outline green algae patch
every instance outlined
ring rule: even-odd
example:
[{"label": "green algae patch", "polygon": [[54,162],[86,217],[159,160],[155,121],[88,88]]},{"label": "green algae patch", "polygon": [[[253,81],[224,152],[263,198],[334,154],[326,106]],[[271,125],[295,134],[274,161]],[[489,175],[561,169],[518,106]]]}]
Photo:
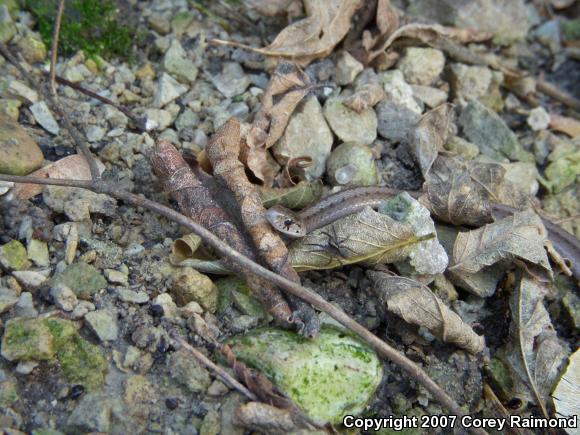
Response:
[{"label": "green algae patch", "polygon": [[276,385],[293,399],[309,416],[317,421],[338,424],[345,415],[356,415],[361,413],[369,402],[382,378],[382,367],[380,361],[374,352],[362,342],[343,331],[330,326],[324,326],[315,340],[307,339],[293,332],[272,328],[259,329],[242,336],[232,338],[227,341],[238,358],[252,367],[264,372]]},{"label": "green algae patch", "polygon": [[103,384],[107,370],[107,363],[99,347],[90,343],[81,337],[76,330],[72,322],[61,319],[47,319],[44,321],[53,336],[56,353],[56,357],[59,362],[65,378],[71,383],[76,384],[81,384],[88,390],[94,390]]},{"label": "green algae patch", "polygon": [[3,357],[10,361],[30,361],[51,360],[55,354],[54,340],[49,330],[43,322],[37,319],[19,318],[15,318],[9,320],[6,324],[1,344],[1,353]]},{"label": "green algae patch", "polygon": [[[120,12],[115,1],[111,0],[74,0],[66,2],[60,33],[59,43],[62,56],[70,56],[81,49],[91,57],[102,56],[106,58],[111,57],[128,58],[132,52],[131,48],[135,38],[136,30],[120,20]],[[23,0],[23,7],[31,12],[37,20],[38,30],[47,46],[51,46],[52,34],[58,1],[54,0]]]},{"label": "green algae patch", "polygon": [[53,285],[59,284],[63,284],[70,288],[79,297],[85,299],[89,299],[93,294],[107,286],[107,282],[98,269],[86,263],[80,263],[70,264],[65,270],[55,277],[53,279]]},{"label": "green algae patch", "polygon": [[6,268],[12,270],[21,270],[26,269],[31,266],[28,260],[26,249],[18,240],[12,240],[1,247],[0,248],[0,263]]}]

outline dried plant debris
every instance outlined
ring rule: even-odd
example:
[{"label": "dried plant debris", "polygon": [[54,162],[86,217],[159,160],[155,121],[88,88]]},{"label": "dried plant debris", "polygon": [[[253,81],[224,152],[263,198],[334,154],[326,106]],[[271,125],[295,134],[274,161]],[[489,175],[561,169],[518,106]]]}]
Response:
[{"label": "dried plant debris", "polygon": [[444,150],[444,146],[450,138],[455,133],[455,127],[453,123],[454,115],[452,106],[448,104],[444,104],[424,114],[416,126],[409,132],[409,145],[411,150],[418,162],[424,177],[426,177],[439,152]]},{"label": "dried plant debris", "polygon": [[539,406],[544,416],[548,417],[546,404],[553,387],[559,376],[561,368],[568,356],[569,352],[567,346],[559,339],[553,326],[548,312],[544,305],[544,300],[550,291],[547,285],[524,273],[510,297],[511,322],[510,327],[510,341],[506,347],[505,359],[512,373],[512,379],[514,383],[513,394],[524,402],[531,402]]},{"label": "dried plant debris", "polygon": [[[306,65],[316,59],[323,58],[329,55],[337,44],[344,38],[350,29],[352,17],[362,4],[362,0],[304,0],[304,6],[307,17],[290,25],[283,30],[270,45],[263,48],[255,48],[239,44],[228,43],[231,45],[241,46],[254,52],[269,56],[289,58],[301,65]],[[227,41],[215,40],[215,42],[228,44]]]},{"label": "dried plant debris", "polygon": [[431,333],[445,342],[454,344],[473,354],[481,352],[485,347],[484,337],[476,334],[472,328],[468,325],[426,286],[417,281],[408,278],[395,276],[380,272],[367,272],[374,284],[373,288],[379,299],[388,311],[400,317],[408,323],[426,328]]},{"label": "dried plant debris", "polygon": [[243,142],[241,152],[241,159],[259,180],[263,181],[265,186],[271,187],[274,177],[274,169],[267,155],[267,150],[279,140],[283,133],[293,112],[302,99],[307,95],[311,88],[308,76],[296,65],[285,60],[281,60],[274,71],[262,99],[260,109],[248,131]]},{"label": "dried plant debris", "polygon": [[552,279],[553,274],[545,247],[545,243],[547,239],[547,233],[540,217],[532,211],[515,212],[513,216],[507,217],[496,222],[475,230],[458,233],[453,249],[453,262],[448,270],[459,272],[475,273],[487,266],[493,265],[504,258],[524,260],[526,269],[533,271],[535,275],[544,280]]},{"label": "dried plant debris", "polygon": [[497,163],[474,161],[465,161],[457,157],[448,157],[440,155],[434,162],[430,171],[427,175],[424,187],[426,193],[423,198],[429,205],[428,207],[439,220],[457,225],[465,224],[478,226],[491,220],[491,203],[505,204],[517,208],[525,207],[531,204],[528,195],[506,177],[506,166]]}]

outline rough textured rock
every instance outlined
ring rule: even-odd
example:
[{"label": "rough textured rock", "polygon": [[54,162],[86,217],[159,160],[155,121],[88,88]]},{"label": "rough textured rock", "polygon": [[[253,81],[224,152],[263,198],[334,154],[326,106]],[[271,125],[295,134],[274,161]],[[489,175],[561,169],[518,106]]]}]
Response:
[{"label": "rough textured rock", "polygon": [[344,142],[355,142],[363,144],[370,144],[376,139],[377,131],[377,117],[374,110],[370,108],[360,113],[358,113],[344,106],[340,97],[329,97],[325,103],[323,112],[325,117],[333,132]]},{"label": "rough textured rock", "polygon": [[277,160],[284,164],[289,160],[297,157],[308,156],[312,158],[314,164],[305,170],[307,176],[311,179],[319,178],[324,172],[326,164],[326,160],[330,153],[333,140],[332,134],[326,122],[322,113],[322,109],[316,97],[313,96],[308,98],[300,104],[291,117],[288,125],[282,138],[276,143],[272,149]]},{"label": "rough textured rock", "polygon": [[211,383],[211,378],[208,371],[197,360],[193,359],[187,351],[182,349],[172,353],[168,360],[168,364],[167,366],[172,378],[187,388],[191,393],[198,393],[206,391]]},{"label": "rough textured rock", "polygon": [[499,161],[505,161],[505,159],[515,160],[530,161],[533,156],[524,150],[519,142],[517,137],[497,114],[476,100],[472,100],[463,110],[458,120],[458,124],[463,129],[463,134],[471,142],[479,147],[481,153]]},{"label": "rough textured rock", "polygon": [[33,171],[41,166],[44,159],[42,152],[37,144],[19,124],[0,114],[0,173],[16,175],[26,175]]},{"label": "rough textured rock", "polygon": [[30,266],[30,262],[28,261],[26,249],[24,247],[18,240],[13,240],[0,247],[0,264],[7,269],[12,270],[22,270],[27,268]]},{"label": "rough textured rock", "polygon": [[212,80],[217,89],[227,98],[231,98],[243,93],[250,84],[250,78],[245,74],[241,65],[235,62],[225,62],[221,73],[214,77]]},{"label": "rough textured rock", "polygon": [[104,310],[98,310],[87,313],[84,318],[89,327],[101,341],[115,341],[118,337],[118,328],[116,318],[110,311],[102,309]]},{"label": "rough textured rock", "polygon": [[449,68],[449,78],[451,89],[452,97],[458,100],[462,104],[472,100],[478,100],[485,105],[496,111],[502,110],[504,104],[502,95],[500,91],[500,86],[503,80],[503,73],[481,66],[470,66],[458,63],[454,63]]},{"label": "rough textured rock", "polygon": [[166,53],[163,61],[163,65],[166,71],[181,80],[187,83],[194,83],[198,74],[198,70],[193,61],[187,58],[187,54],[181,45],[178,39],[172,39],[170,46]]},{"label": "rough textured rock", "polygon": [[401,70],[407,83],[418,85],[431,85],[437,80],[442,72],[445,65],[445,56],[440,50],[429,48],[410,47],[405,49],[402,57],[397,64],[397,68]]},{"label": "rough textured rock", "polygon": [[378,75],[379,81],[383,86],[385,93],[385,98],[383,102],[391,102],[402,106],[415,113],[419,114],[423,113],[420,107],[413,97],[413,92],[412,88],[404,79],[402,72],[399,70],[389,70]]},{"label": "rough textured rock", "polygon": [[342,51],[337,60],[335,78],[336,76],[336,83],[341,86],[351,84],[355,79],[359,73],[363,71],[364,67],[361,63],[356,60],[351,54],[346,51]]},{"label": "rough textured rock", "polygon": [[53,278],[53,286],[60,284],[67,286],[79,297],[85,299],[89,299],[93,294],[107,286],[107,281],[102,275],[94,266],[82,262],[69,265],[65,270]]},{"label": "rough textured rock", "polygon": [[159,79],[155,95],[153,104],[156,108],[160,108],[171,102],[180,96],[187,92],[188,88],[178,82],[170,75],[164,72]]},{"label": "rough textured rock", "polygon": [[53,341],[53,337],[49,329],[42,320],[21,318],[16,317],[7,321],[5,326],[1,346],[1,353],[3,357],[10,361],[49,360],[53,358],[55,354],[55,347]]},{"label": "rough textured rock", "polygon": [[377,105],[376,110],[378,121],[378,132],[383,138],[395,141],[400,141],[407,138],[408,131],[420,120],[420,114],[411,110],[406,107],[390,101],[383,101]]},{"label": "rough textured rock", "polygon": [[175,301],[178,305],[183,306],[193,301],[197,302],[206,310],[212,313],[216,311],[218,303],[218,290],[214,283],[206,276],[194,269],[187,267],[179,270],[177,274],[173,277],[171,284],[171,293]]},{"label": "rough textured rock", "polygon": [[52,113],[44,101],[40,101],[30,106],[29,108],[33,115],[35,119],[44,129],[55,135],[59,134],[60,128],[54,117]]},{"label": "rough textured rock", "polygon": [[334,149],[327,162],[327,176],[331,185],[353,186],[368,186],[375,185],[379,182],[379,177],[372,150],[368,146],[352,142],[346,142]]}]

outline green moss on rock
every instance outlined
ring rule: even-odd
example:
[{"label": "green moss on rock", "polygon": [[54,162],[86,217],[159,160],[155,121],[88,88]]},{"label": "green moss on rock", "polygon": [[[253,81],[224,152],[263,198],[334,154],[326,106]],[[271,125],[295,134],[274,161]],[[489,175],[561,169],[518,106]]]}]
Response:
[{"label": "green moss on rock", "polygon": [[382,366],[376,354],[359,340],[334,327],[324,326],[316,340],[310,340],[291,332],[272,328],[260,329],[240,337],[234,337],[228,341],[237,357],[249,365],[262,371],[280,388],[285,392],[312,418],[318,421],[327,421],[333,423],[340,423],[344,415],[356,415],[362,412],[378,386],[382,377]]},{"label": "green moss on rock", "polygon": [[30,266],[30,262],[28,261],[27,252],[24,246],[20,242],[16,240],[12,240],[4,245],[0,248],[0,263],[6,268],[12,270],[22,270],[27,268]]},{"label": "green moss on rock", "polygon": [[88,390],[94,390],[103,384],[107,370],[107,363],[99,347],[92,344],[81,337],[76,330],[72,322],[61,319],[46,319],[45,323],[53,336],[56,350],[56,356],[63,371],[64,376],[70,383],[81,384]]},{"label": "green moss on rock", "polygon": [[3,357],[10,361],[51,360],[55,354],[55,350],[53,337],[45,324],[40,319],[15,318],[9,320],[6,325],[2,339],[1,349],[1,353]]},{"label": "green moss on rock", "polygon": [[75,294],[80,298],[89,299],[93,294],[107,286],[107,281],[95,267],[82,262],[69,265],[65,270],[53,279],[53,285],[62,284],[72,289]]},{"label": "green moss on rock", "polygon": [[[70,55],[81,49],[91,57],[99,55],[106,57],[114,57],[127,58],[131,53],[131,48],[135,34],[135,29],[131,26],[121,22],[119,18],[119,12],[116,1],[110,0],[95,1],[91,0],[67,0],[60,33],[60,47],[62,55]],[[58,1],[54,0],[23,0],[23,6],[35,16],[38,26],[38,30],[47,46],[51,46],[52,36],[52,31],[56,14]]]}]

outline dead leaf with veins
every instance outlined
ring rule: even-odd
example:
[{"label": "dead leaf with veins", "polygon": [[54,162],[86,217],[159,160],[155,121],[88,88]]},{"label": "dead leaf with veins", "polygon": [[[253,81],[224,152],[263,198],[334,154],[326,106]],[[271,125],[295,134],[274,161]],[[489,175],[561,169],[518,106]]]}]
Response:
[{"label": "dead leaf with veins", "polygon": [[448,307],[425,285],[409,278],[390,275],[386,273],[369,271],[368,274],[374,284],[374,290],[379,299],[388,311],[400,317],[408,323],[424,327],[431,333],[445,342],[454,344],[473,354],[481,352],[485,347],[485,338],[479,335],[454,312]]},{"label": "dead leaf with veins", "polygon": [[215,39],[210,42],[244,48],[263,55],[288,58],[303,66],[307,65],[315,59],[324,58],[331,54],[334,48],[346,35],[350,29],[352,17],[362,4],[362,0],[304,0],[304,7],[307,17],[292,24],[282,30],[271,44],[263,48],[256,48],[233,42]]}]

